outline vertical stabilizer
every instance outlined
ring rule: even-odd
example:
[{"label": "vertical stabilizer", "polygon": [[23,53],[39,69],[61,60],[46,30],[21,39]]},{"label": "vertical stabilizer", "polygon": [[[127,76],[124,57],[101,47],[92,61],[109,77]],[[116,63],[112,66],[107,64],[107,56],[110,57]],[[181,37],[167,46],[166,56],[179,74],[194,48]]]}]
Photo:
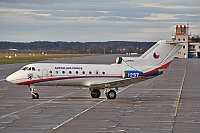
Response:
[{"label": "vertical stabilizer", "polygon": [[161,40],[159,41],[153,46],[142,55],[139,58],[145,59],[146,65],[153,66],[160,66],[162,68],[166,68],[170,63],[173,59],[175,55],[180,49],[183,46],[179,44],[182,42],[173,42],[175,41],[170,42],[163,40]]},{"label": "vertical stabilizer", "polygon": [[134,66],[145,66],[149,67],[150,66],[154,68],[154,67],[159,68],[167,68],[173,59],[176,54],[180,49],[183,46],[180,44],[184,42],[168,41],[164,40],[160,40],[142,55],[138,58],[134,57],[118,57],[116,60],[116,64],[120,64]]}]

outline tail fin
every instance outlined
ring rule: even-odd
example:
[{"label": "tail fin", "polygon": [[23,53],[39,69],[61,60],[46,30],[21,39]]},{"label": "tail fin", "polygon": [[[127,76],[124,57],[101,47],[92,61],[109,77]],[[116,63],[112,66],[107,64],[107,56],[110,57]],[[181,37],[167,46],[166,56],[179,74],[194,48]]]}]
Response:
[{"label": "tail fin", "polygon": [[183,43],[184,42],[180,42],[170,41],[161,40],[159,41],[153,46],[142,55],[138,58],[142,58],[145,59],[147,64],[151,66],[158,66],[158,65],[162,67],[160,68],[166,68],[170,64],[173,59],[175,55],[180,49],[183,46],[179,43]]},{"label": "tail fin", "polygon": [[[179,43],[183,43],[184,42],[180,42],[170,41],[160,40],[153,46],[142,55],[138,58],[130,57],[123,57],[116,59],[122,62],[120,63],[123,64],[127,64],[133,66],[139,66],[143,65],[148,66],[158,66],[160,68],[164,68],[168,67],[171,62],[173,59],[175,55],[180,49],[183,46]],[[118,62],[117,64],[119,64]]]}]

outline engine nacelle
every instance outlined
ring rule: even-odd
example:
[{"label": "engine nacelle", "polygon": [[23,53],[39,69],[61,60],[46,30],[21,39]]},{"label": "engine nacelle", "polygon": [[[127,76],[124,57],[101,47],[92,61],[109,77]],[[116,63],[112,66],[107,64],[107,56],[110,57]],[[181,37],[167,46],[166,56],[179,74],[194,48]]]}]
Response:
[{"label": "engine nacelle", "polygon": [[143,72],[135,70],[127,70],[129,71],[125,71],[122,73],[122,77],[125,78],[136,78],[140,76],[143,76]]}]

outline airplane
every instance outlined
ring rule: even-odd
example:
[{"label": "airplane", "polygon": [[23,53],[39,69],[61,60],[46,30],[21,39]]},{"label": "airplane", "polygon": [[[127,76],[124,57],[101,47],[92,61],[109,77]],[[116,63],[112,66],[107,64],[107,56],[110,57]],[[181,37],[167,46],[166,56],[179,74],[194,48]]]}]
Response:
[{"label": "airplane", "polygon": [[85,87],[89,88],[90,93],[92,98],[99,98],[101,94],[100,89],[103,89],[107,99],[115,99],[117,95],[116,91],[119,87],[123,87],[129,85],[149,79],[159,75],[163,73],[163,69],[168,67],[172,61],[175,55],[180,49],[183,46],[180,44],[184,42],[160,40],[148,50],[143,54],[139,57],[117,57],[116,63],[112,64],[74,64],[42,63],[35,63],[26,65],[19,70],[10,75],[6,79],[7,81],[18,85],[28,85],[33,99],[39,99],[39,94],[34,91],[36,86],[76,86]]}]

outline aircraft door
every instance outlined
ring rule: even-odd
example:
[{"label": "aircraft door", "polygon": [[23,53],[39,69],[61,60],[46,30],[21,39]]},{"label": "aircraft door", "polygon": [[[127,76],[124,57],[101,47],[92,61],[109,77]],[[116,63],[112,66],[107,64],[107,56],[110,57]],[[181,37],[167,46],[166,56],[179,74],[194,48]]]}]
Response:
[{"label": "aircraft door", "polygon": [[48,70],[47,69],[43,69],[42,72],[42,78],[48,78]]}]

